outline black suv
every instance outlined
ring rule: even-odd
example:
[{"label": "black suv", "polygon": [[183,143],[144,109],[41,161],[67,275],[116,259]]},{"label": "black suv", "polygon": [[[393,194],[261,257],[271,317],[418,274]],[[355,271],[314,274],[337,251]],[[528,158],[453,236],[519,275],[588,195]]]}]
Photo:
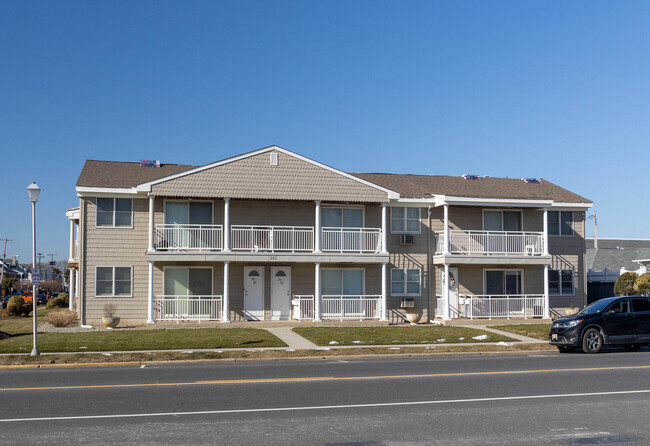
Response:
[{"label": "black suv", "polygon": [[598,353],[604,345],[621,345],[629,351],[636,351],[643,344],[650,343],[650,298],[640,296],[620,296],[605,298],[594,302],[583,309],[575,315],[562,317],[553,321],[549,336],[549,343],[557,346],[560,352],[564,353],[573,351],[577,347],[581,347],[585,353]]}]

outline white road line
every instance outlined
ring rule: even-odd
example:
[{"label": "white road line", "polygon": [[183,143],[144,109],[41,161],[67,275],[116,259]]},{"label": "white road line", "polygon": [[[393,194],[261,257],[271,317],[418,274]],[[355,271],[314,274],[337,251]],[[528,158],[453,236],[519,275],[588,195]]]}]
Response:
[{"label": "white road line", "polygon": [[0,419],[0,423],[7,423],[37,421],[54,421],[100,419],[171,417],[201,415],[212,415],[271,412],[284,412],[318,410],[330,410],[337,409],[388,407],[430,405],[452,404],[480,402],[506,401],[563,398],[643,394],[650,394],[650,389],[639,390],[581,393],[541,395],[531,395],[502,397],[480,398],[402,402],[355,404],[316,406],[308,406],[265,408],[220,410],[176,412],[143,413],[129,414],[95,415],[78,416],[44,417]]}]

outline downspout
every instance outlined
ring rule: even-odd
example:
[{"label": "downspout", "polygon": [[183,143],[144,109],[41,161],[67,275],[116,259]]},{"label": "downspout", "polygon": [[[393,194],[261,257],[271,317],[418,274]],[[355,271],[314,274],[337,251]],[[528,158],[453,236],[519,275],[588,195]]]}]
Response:
[{"label": "downspout", "polygon": [[427,214],[428,218],[427,243],[427,302],[427,316],[429,324],[433,319],[431,316],[431,299],[432,295],[431,264],[431,206],[428,206]]}]

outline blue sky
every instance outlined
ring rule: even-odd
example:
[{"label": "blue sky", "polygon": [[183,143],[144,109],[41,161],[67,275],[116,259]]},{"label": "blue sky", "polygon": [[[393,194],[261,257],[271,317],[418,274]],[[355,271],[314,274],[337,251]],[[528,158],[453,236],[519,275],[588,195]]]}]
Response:
[{"label": "blue sky", "polygon": [[182,1],[39,2],[6,0],[0,3],[0,149],[4,188],[1,201],[0,238],[11,238],[6,252],[31,262],[31,213],[25,187],[35,180],[43,190],[37,206],[37,250],[67,259],[69,228],[64,209],[78,205],[74,186],[85,159],[132,161],[155,158],[168,163],[203,164],[274,144],[346,171],[460,175],[467,173],[495,176],[542,177],[595,201],[599,237],[650,238],[646,172],[650,156],[650,2],[548,1]]}]

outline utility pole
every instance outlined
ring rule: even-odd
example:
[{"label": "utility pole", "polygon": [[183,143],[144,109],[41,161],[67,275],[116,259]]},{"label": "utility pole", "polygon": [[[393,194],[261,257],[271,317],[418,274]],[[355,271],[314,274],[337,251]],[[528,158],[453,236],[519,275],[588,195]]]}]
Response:
[{"label": "utility pole", "polygon": [[46,254],[46,255],[51,257],[50,266],[50,272],[51,270],[50,279],[53,280],[54,280],[54,275],[53,268],[56,263],[54,260],[54,256],[57,255],[56,253],[54,254]]},{"label": "utility pole", "polygon": [[2,271],[0,277],[0,296],[4,297],[4,274],[5,268],[6,248],[7,242],[12,241],[14,241],[6,238],[2,239],[0,239],[4,241],[4,247],[2,261]]}]

